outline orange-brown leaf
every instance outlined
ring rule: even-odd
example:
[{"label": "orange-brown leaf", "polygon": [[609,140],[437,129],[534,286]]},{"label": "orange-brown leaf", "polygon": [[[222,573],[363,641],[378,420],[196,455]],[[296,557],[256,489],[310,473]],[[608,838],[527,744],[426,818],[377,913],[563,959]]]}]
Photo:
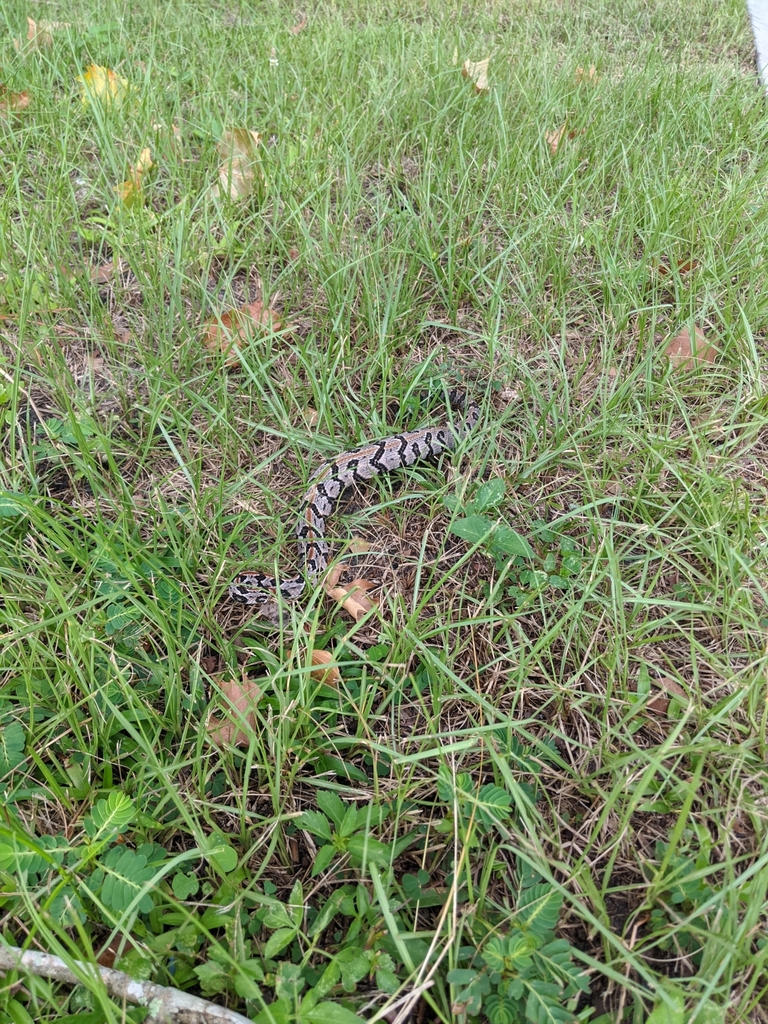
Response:
[{"label": "orange-brown leaf", "polygon": [[[677,270],[680,275],[683,276],[697,269],[700,265],[698,260],[692,259],[687,260],[679,260],[677,264]],[[665,278],[671,273],[671,269],[668,263],[660,263],[654,268],[659,277]]]},{"label": "orange-brown leaf", "polygon": [[377,607],[377,602],[367,596],[367,591],[376,586],[371,582],[364,579],[357,579],[347,585],[330,585],[326,581],[324,588],[330,597],[339,602],[342,606],[356,621],[360,621],[368,612]]},{"label": "orange-brown leaf", "polygon": [[693,340],[688,328],[684,328],[673,338],[669,341],[665,349],[665,353],[672,366],[683,371],[687,371],[699,366],[704,363],[713,363],[717,354],[717,350],[709,344],[701,327],[695,326]]},{"label": "orange-brown leaf", "polygon": [[231,707],[232,718],[220,719],[212,715],[208,717],[207,728],[212,740],[218,744],[230,743],[235,746],[249,746],[249,737],[243,730],[243,725],[252,731],[256,730],[255,712],[261,696],[261,689],[256,682],[244,676],[239,681],[229,677],[221,677],[215,680],[215,685]]},{"label": "orange-brown leaf", "polygon": [[308,23],[308,19],[306,14],[300,17],[300,19],[298,23],[290,28],[289,31],[294,36],[299,34],[306,27]]},{"label": "orange-brown leaf", "polygon": [[281,322],[273,309],[265,305],[260,299],[255,302],[246,304],[239,309],[235,309],[224,312],[220,317],[207,323],[203,343],[205,347],[214,352],[224,353],[226,365],[231,366],[237,365],[239,358],[238,343],[247,341],[252,336],[280,330]]},{"label": "orange-brown leaf", "polygon": [[0,117],[7,118],[9,114],[21,111],[27,108],[30,102],[28,91],[18,92],[13,92],[7,89],[5,85],[0,84]]}]

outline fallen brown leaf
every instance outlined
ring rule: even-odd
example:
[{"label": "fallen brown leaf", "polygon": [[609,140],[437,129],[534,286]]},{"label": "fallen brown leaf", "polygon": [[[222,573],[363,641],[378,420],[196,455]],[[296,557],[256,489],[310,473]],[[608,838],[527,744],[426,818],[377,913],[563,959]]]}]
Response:
[{"label": "fallen brown leaf", "polygon": [[289,31],[293,36],[298,35],[306,27],[308,23],[308,19],[306,14],[302,15],[298,23],[289,29]]},{"label": "fallen brown leaf", "polygon": [[28,29],[26,39],[13,39],[15,51],[19,52],[23,49],[28,50],[46,48],[53,46],[53,32],[70,28],[70,22],[51,22],[43,20],[36,22],[27,15]]},{"label": "fallen brown leaf", "polygon": [[[310,661],[312,665],[318,667],[310,670],[310,676],[314,681],[335,687],[341,682],[341,675],[338,666],[334,664],[335,658],[331,653],[322,649],[312,649],[310,653]],[[288,660],[294,657],[293,649],[288,649]]]},{"label": "fallen brown leaf", "polygon": [[599,77],[596,72],[595,66],[591,65],[587,71],[581,65],[576,68],[574,77],[577,85],[583,82],[594,85],[599,81]]},{"label": "fallen brown leaf", "polygon": [[561,143],[564,139],[573,140],[578,134],[583,134],[587,129],[581,129],[581,131],[573,130],[567,131],[567,120],[558,129],[551,131],[545,133],[545,140],[548,144],[552,155],[556,154]]},{"label": "fallen brown leaf", "polygon": [[717,354],[717,350],[707,343],[706,337],[701,327],[695,326],[694,331],[694,339],[692,339],[688,328],[684,328],[673,338],[668,342],[664,353],[674,368],[686,371],[694,368],[704,363],[713,363]]},{"label": "fallen brown leaf", "polygon": [[257,182],[263,182],[264,178],[260,160],[261,134],[246,128],[226,128],[217,146],[222,162],[218,170],[219,184],[212,187],[212,194],[217,195],[224,195],[233,200],[245,199],[253,192]]},{"label": "fallen brown leaf", "polygon": [[[699,261],[692,259],[687,260],[680,260],[677,264],[677,270],[680,275],[683,276],[700,267]],[[671,268],[668,263],[660,263],[655,268],[657,275],[663,278],[672,273]]]},{"label": "fallen brown leaf", "polygon": [[661,691],[652,694],[647,702],[645,706],[647,710],[659,715],[666,715],[672,698],[666,694],[670,694],[683,700],[687,700],[687,695],[684,689],[677,683],[668,677],[663,677],[657,681],[657,685],[661,687]]},{"label": "fallen brown leaf", "polygon": [[220,317],[207,323],[203,344],[211,351],[224,354],[227,367],[237,365],[239,358],[238,343],[247,341],[252,335],[280,330],[281,322],[272,308],[264,305],[261,299],[240,308],[224,312]]},{"label": "fallen brown leaf", "polygon": [[48,23],[42,21],[37,23],[27,15],[28,28],[26,40],[13,38],[14,48],[18,52],[24,47],[31,49],[50,47],[53,43],[52,35],[49,28]]},{"label": "fallen brown leaf", "polygon": [[7,117],[9,114],[21,111],[27,108],[30,102],[28,91],[18,92],[13,92],[7,89],[5,85],[0,84],[0,117]]},{"label": "fallen brown leaf", "polygon": [[124,265],[122,260],[118,260],[116,264],[114,259],[106,263],[89,267],[89,274],[92,282],[97,285],[103,285],[109,283],[113,278],[116,272],[122,270]]},{"label": "fallen brown leaf", "polygon": [[340,603],[345,610],[358,622],[369,612],[378,606],[374,599],[368,597],[366,592],[376,585],[366,579],[356,579],[349,584],[341,585],[332,585],[328,579],[324,584],[324,588],[329,596]]},{"label": "fallen brown leaf", "polygon": [[310,656],[311,665],[318,666],[315,670],[310,671],[311,678],[317,682],[336,687],[341,681],[341,675],[338,666],[334,664],[334,657],[330,652],[320,649],[312,649]]},{"label": "fallen brown leaf", "polygon": [[489,89],[488,76],[488,70],[490,57],[476,62],[465,60],[461,74],[472,81],[475,89],[479,93]]},{"label": "fallen brown leaf", "polygon": [[261,696],[261,689],[255,681],[248,679],[244,673],[242,679],[238,681],[230,677],[220,677],[214,680],[215,686],[230,705],[233,720],[229,718],[222,720],[211,714],[206,722],[207,730],[213,742],[219,745],[227,743],[237,746],[248,746],[250,737],[242,730],[243,720],[249,730],[256,731],[255,711]]}]

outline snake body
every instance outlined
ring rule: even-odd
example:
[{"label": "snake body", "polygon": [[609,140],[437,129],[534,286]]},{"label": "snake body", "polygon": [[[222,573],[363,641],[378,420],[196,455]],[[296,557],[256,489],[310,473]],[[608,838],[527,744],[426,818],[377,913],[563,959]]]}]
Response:
[{"label": "snake body", "polygon": [[294,600],[302,594],[308,580],[313,581],[327,568],[329,549],[325,537],[325,524],[343,490],[355,483],[368,481],[378,474],[412,466],[419,461],[436,457],[443,452],[455,448],[459,440],[473,429],[479,418],[479,407],[460,392],[452,391],[448,396],[451,407],[462,412],[461,420],[457,424],[423,428],[398,434],[368,443],[342,453],[321,465],[312,476],[302,502],[296,533],[305,571],[301,576],[281,581],[262,573],[247,571],[239,573],[229,588],[229,595],[235,601],[249,605],[260,604],[276,598],[279,593],[285,599]]}]

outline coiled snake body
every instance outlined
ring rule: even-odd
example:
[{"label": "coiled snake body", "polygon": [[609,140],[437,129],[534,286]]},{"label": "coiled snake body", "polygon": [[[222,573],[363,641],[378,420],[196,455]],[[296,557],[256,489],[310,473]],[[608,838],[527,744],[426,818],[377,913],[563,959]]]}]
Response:
[{"label": "coiled snake body", "polygon": [[325,523],[342,491],[354,483],[368,481],[378,474],[406,467],[454,448],[460,439],[473,429],[479,418],[479,408],[462,393],[453,391],[448,395],[450,406],[463,412],[460,423],[410,431],[377,440],[345,452],[326,462],[313,474],[303,499],[296,531],[305,570],[304,574],[281,582],[263,573],[246,571],[239,574],[229,587],[229,595],[235,601],[250,605],[263,603],[280,595],[292,601],[300,596],[308,580],[314,581],[327,567],[329,549],[325,537]]}]

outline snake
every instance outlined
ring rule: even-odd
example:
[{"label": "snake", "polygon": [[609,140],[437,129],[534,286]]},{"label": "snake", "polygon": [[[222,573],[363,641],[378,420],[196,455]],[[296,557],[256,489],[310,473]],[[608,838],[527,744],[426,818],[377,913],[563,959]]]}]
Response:
[{"label": "snake", "polygon": [[280,580],[260,572],[243,570],[228,587],[231,600],[248,605],[258,605],[281,597],[293,601],[301,596],[308,582],[315,582],[328,566],[329,547],[325,537],[326,522],[344,489],[355,484],[369,481],[378,474],[406,468],[426,459],[435,458],[445,451],[454,449],[463,438],[473,430],[479,420],[480,412],[478,405],[470,400],[464,392],[454,390],[447,393],[450,407],[462,413],[458,422],[408,431],[373,441],[343,452],[322,464],[311,476],[301,504],[296,534],[305,572],[292,578]]}]

